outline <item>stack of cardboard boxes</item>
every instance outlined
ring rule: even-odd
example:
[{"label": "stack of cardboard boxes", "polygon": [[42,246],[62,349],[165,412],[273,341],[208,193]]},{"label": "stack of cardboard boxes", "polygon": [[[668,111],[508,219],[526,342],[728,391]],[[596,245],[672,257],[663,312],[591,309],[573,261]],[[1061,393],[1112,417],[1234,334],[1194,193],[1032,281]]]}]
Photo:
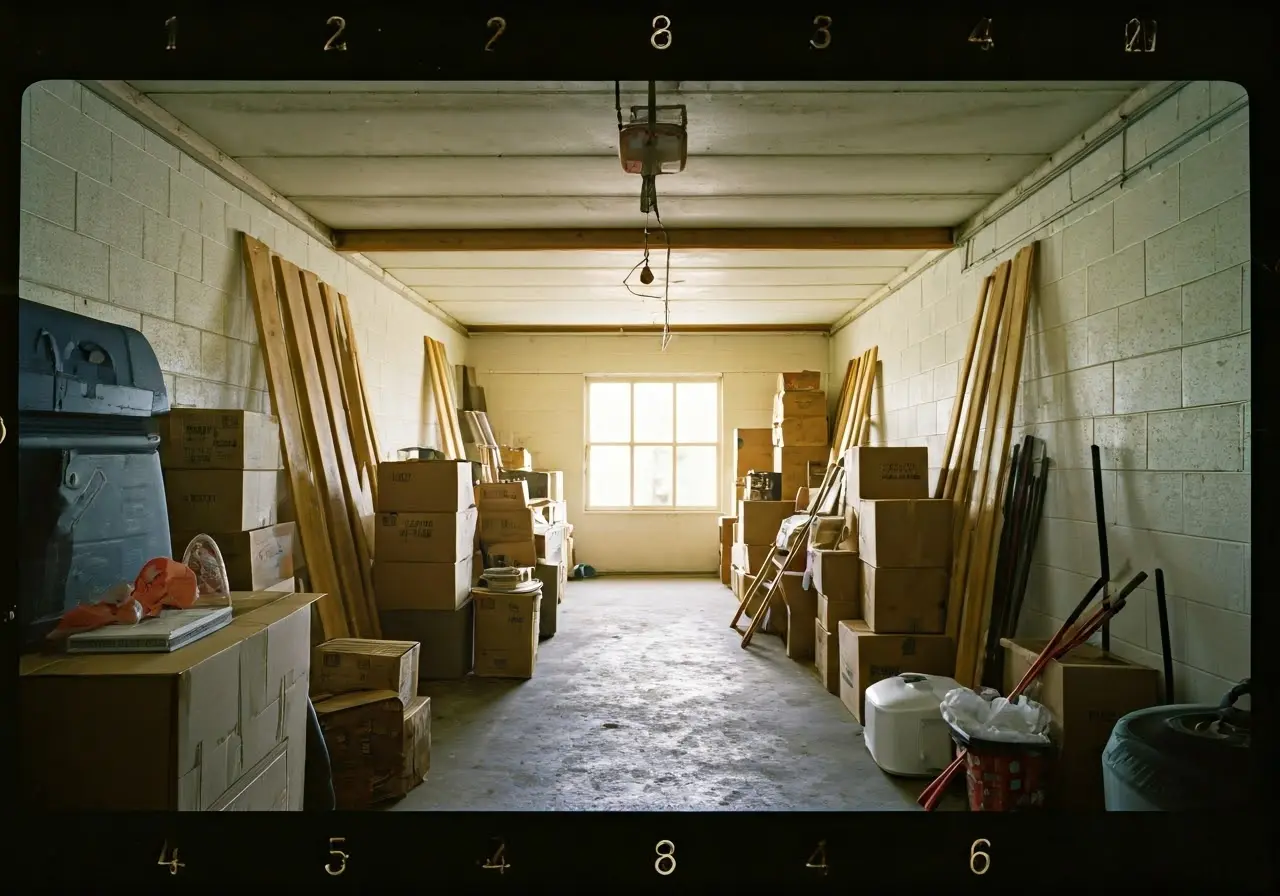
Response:
[{"label": "stack of cardboard boxes", "polygon": [[379,500],[375,541],[374,586],[383,636],[423,644],[418,668],[422,679],[451,679],[465,677],[473,670],[473,611],[469,593],[481,564],[476,560],[478,511],[474,505],[473,465],[466,461],[413,460],[378,464]]},{"label": "stack of cardboard boxes", "polygon": [[825,394],[821,389],[821,374],[813,371],[779,373],[774,403],[771,436],[773,459],[772,469],[781,474],[782,497],[794,500],[801,489],[820,482],[826,470],[830,453]]},{"label": "stack of cardboard boxes", "polygon": [[338,809],[363,809],[403,796],[426,779],[430,764],[430,698],[417,696],[421,645],[412,641],[338,639],[321,644],[315,649],[312,661],[311,689],[330,759]]},{"label": "stack of cardboard boxes", "polygon": [[[783,521],[795,513],[795,501],[772,501],[744,500],[738,502],[738,515],[734,523],[734,538],[731,550],[732,560],[731,579],[734,595],[740,601],[765,566],[772,563],[780,527]],[[786,633],[786,605],[780,589],[772,605],[773,611],[767,631],[778,634]],[[747,615],[753,618],[760,607],[765,592],[763,584],[747,608]],[[794,564],[788,572],[792,576],[803,575],[803,556],[801,553],[798,564]]]},{"label": "stack of cardboard boxes", "polygon": [[179,559],[194,535],[204,533],[215,539],[226,565],[230,588],[234,591],[295,591],[295,578],[301,569],[301,547],[293,517],[288,482],[283,473],[279,425],[273,416],[238,410],[176,408],[162,421],[160,450],[173,551]]},{"label": "stack of cardboard boxes", "polygon": [[860,568],[858,617],[837,620],[841,700],[860,723],[864,720],[863,701],[866,688],[880,680],[905,672],[952,676],[954,672],[955,644],[945,634],[952,547],[952,501],[928,497],[928,461],[926,448],[859,447],[850,449],[845,460],[849,517],[856,526]]},{"label": "stack of cardboard boxes", "polygon": [[814,663],[819,676],[829,693],[839,696],[840,690],[838,626],[842,620],[855,620],[861,617],[860,596],[860,564],[854,534],[853,541],[833,548],[813,547],[809,548],[809,563],[812,587],[816,594],[814,630],[815,646]]}]

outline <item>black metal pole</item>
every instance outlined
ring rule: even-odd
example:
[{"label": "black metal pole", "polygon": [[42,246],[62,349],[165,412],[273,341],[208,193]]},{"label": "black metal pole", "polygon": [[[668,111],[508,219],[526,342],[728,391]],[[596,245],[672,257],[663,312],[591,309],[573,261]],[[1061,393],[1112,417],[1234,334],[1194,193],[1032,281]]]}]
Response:
[{"label": "black metal pole", "polygon": [[[1108,542],[1100,454],[1100,448],[1096,444],[1091,446],[1093,482],[1100,562],[1100,578],[1108,584],[1104,586],[1102,606],[1107,607],[1110,603],[1108,592],[1110,577]],[[1110,629],[1109,620],[1103,624],[1101,632],[1101,646],[1103,651],[1110,650]]]},{"label": "black metal pole", "polygon": [[1161,643],[1164,681],[1165,703],[1170,704],[1174,703],[1174,687],[1169,624],[1165,586],[1163,570],[1158,568],[1155,571],[1155,584]]}]

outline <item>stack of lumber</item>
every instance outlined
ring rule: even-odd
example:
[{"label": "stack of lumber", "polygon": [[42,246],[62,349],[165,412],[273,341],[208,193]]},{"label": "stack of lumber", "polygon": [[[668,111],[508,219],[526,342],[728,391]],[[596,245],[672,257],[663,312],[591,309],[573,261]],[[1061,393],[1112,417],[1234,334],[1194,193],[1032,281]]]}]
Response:
[{"label": "stack of lumber", "polygon": [[1019,250],[1012,262],[1003,262],[984,281],[963,361],[934,497],[954,501],[953,556],[947,611],[947,633],[956,641],[956,681],[973,688],[982,680],[992,609],[998,537],[1003,528],[1003,502],[1013,430],[1014,412],[1021,372],[1035,243]]},{"label": "stack of lumber", "polygon": [[303,549],[308,561],[309,587],[327,595],[315,604],[324,638],[380,636],[372,579],[372,532],[377,462],[380,457],[346,298],[314,276],[271,252],[265,244],[244,233],[244,257],[272,401],[279,424],[284,461]]},{"label": "stack of lumber", "polygon": [[501,475],[502,467],[502,452],[485,411],[458,411],[458,417],[463,426],[464,440],[464,449],[469,456],[481,465],[481,481],[486,483],[499,482]]},{"label": "stack of lumber", "polygon": [[440,449],[446,459],[457,460],[465,459],[465,441],[457,410],[459,406],[454,387],[454,377],[447,375],[450,369],[445,348],[442,343],[429,337],[424,337],[425,363],[431,401],[431,405],[424,408],[424,419],[435,419],[439,429]]}]

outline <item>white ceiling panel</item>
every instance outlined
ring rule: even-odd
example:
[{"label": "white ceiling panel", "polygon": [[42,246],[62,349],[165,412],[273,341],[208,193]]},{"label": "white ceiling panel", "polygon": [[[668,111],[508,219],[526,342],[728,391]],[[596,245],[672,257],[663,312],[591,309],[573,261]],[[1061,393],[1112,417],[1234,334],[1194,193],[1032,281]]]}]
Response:
[{"label": "white ceiling panel", "polygon": [[[672,235],[671,322],[692,325],[786,325],[832,323],[931,252],[902,250],[685,251],[678,246],[681,228],[956,227],[1002,194],[1139,88],[1144,82],[671,82],[657,84],[660,105],[684,104],[688,112],[689,156],[685,172],[658,180],[659,209]],[[641,228],[640,179],[624,174],[618,162],[614,82],[349,82],[137,81],[134,87],[275,190],[336,230]],[[517,251],[371,252],[366,257],[464,323],[478,326],[641,325],[662,322],[661,302],[630,297],[620,281],[642,257],[639,239],[634,251]],[[647,100],[644,82],[622,82],[623,115]],[[656,229],[650,238],[651,266],[660,279],[665,263],[664,243]]]}]

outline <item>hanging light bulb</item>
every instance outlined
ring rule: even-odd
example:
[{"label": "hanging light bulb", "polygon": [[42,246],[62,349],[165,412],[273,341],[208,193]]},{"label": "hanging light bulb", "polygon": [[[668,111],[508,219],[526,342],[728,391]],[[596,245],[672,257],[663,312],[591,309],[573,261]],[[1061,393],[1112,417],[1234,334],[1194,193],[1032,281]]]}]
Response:
[{"label": "hanging light bulb", "polygon": [[639,275],[639,278],[642,284],[649,285],[654,281],[654,275],[650,268],[646,262]]}]

